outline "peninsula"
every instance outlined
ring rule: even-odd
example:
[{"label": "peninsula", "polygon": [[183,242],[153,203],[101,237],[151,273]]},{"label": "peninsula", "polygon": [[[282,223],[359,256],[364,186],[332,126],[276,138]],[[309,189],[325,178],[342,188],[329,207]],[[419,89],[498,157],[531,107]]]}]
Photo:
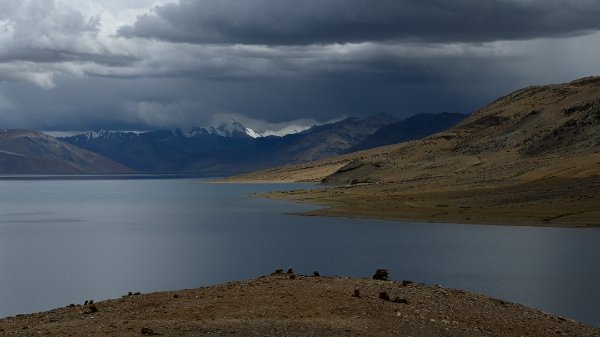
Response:
[{"label": "peninsula", "polygon": [[579,227],[600,226],[600,103],[600,77],[590,77],[563,84],[528,87],[514,92],[487,105],[451,129],[419,140],[357,152],[309,163],[256,172],[227,179],[234,182],[264,181],[287,182],[315,182],[327,184],[332,188],[269,193],[268,197],[319,204],[326,208],[308,213],[312,215],[363,217],[418,221],[487,224]]}]

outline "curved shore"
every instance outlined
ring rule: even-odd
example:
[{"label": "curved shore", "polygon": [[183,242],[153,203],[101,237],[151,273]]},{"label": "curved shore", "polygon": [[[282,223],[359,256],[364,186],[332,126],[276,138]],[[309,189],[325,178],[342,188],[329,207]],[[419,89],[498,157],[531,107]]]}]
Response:
[{"label": "curved shore", "polygon": [[249,281],[236,282],[195,289],[139,295],[134,294],[93,304],[75,305],[46,312],[0,319],[0,336],[141,336],[145,335],[168,336],[417,336],[423,337],[511,336],[566,336],[589,337],[600,336],[600,329],[522,306],[464,291],[404,282],[333,277],[312,277],[283,273],[279,273]]}]

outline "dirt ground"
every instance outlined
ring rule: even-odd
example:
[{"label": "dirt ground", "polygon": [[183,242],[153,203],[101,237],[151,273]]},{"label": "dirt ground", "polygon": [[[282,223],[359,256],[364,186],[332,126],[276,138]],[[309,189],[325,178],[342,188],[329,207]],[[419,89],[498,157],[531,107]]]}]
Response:
[{"label": "dirt ground", "polygon": [[586,326],[566,318],[551,315],[515,304],[463,291],[398,281],[305,276],[282,273],[247,281],[231,283],[198,289],[125,296],[121,298],[87,305],[77,305],[36,314],[0,319],[0,336],[247,336],[362,336],[465,337],[485,336],[490,337],[553,336],[600,337],[600,329]]}]

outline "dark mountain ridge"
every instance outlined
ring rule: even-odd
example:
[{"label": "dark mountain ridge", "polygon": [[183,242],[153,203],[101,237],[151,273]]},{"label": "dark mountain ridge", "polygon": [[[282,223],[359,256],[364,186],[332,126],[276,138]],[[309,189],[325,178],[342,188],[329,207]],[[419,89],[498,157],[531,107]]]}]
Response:
[{"label": "dark mountain ridge", "polygon": [[415,115],[403,120],[392,123],[381,128],[374,133],[368,136],[349,152],[352,152],[414,140],[423,138],[432,134],[446,130],[456,125],[469,115],[444,112],[437,114],[429,114],[427,113]]},{"label": "dark mountain ridge", "polygon": [[[428,124],[419,128],[413,127],[418,118],[409,119],[413,126],[403,128],[403,124],[394,117],[384,114],[380,114],[362,118],[352,117],[337,122],[312,127],[305,131],[280,137],[274,136],[252,138],[247,134],[243,134],[241,130],[251,130],[232,120],[227,126],[218,128],[195,128],[196,132],[185,133],[180,130],[153,131],[141,133],[127,132],[97,132],[62,138],[66,142],[103,155],[127,166],[143,172],[163,173],[182,172],[186,173],[199,172],[243,172],[277,166],[307,162],[350,152],[367,139],[376,144],[386,145],[397,138],[389,136],[395,131],[403,134],[408,129],[419,129],[419,132],[409,132],[405,135],[394,136],[404,139],[411,139],[422,134],[427,135],[437,132],[441,124],[449,128],[454,124],[454,119],[448,118],[447,114],[440,114],[439,122],[435,114],[428,115]],[[391,125],[396,125],[396,129],[390,129],[380,137],[375,136],[381,129]],[[428,132],[429,125],[436,126]]]}]

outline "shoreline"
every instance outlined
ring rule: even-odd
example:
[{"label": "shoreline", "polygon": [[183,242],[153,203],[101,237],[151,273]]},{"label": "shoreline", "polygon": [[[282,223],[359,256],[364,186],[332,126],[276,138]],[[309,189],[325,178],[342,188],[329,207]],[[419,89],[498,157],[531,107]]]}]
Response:
[{"label": "shoreline", "polygon": [[[364,219],[388,221],[399,222],[409,222],[429,224],[446,224],[463,225],[486,226],[507,226],[524,227],[547,228],[591,229],[600,229],[600,225],[595,224],[591,225],[576,224],[572,225],[566,224],[557,224],[543,223],[536,221],[526,221],[519,219],[509,218],[484,222],[468,220],[459,220],[453,221],[448,218],[431,219],[428,214],[408,218],[399,216],[382,214],[380,215],[369,215],[342,208],[331,207],[324,205],[320,208],[312,211],[290,212],[285,214],[297,216],[316,217],[349,218],[347,219]],[[297,201],[290,199],[263,196],[259,194],[257,197],[283,201],[291,201],[313,205],[317,205],[310,202]]]},{"label": "shoreline", "polygon": [[589,182],[555,181],[548,180],[534,183],[505,185],[492,188],[481,188],[454,190],[423,189],[419,192],[398,188],[399,184],[380,184],[337,185],[330,188],[283,191],[258,194],[259,197],[310,204],[321,208],[312,211],[292,213],[296,215],[359,218],[434,223],[448,223],[482,225],[547,227],[574,228],[600,228],[600,211],[597,207],[600,202],[600,195],[596,192],[589,195]]},{"label": "shoreline", "polygon": [[[358,214],[353,214],[345,211],[331,212],[332,208],[325,207],[317,210],[302,212],[294,212],[284,213],[284,214],[296,216],[317,217],[345,218],[350,219],[380,220],[385,221],[430,224],[437,224],[442,225],[446,224],[453,225],[480,226],[508,226],[521,227],[544,228],[586,229],[600,229],[600,225],[563,225],[541,224],[536,222],[516,221],[514,220],[510,223],[500,221],[496,222],[489,222],[485,223],[481,222],[459,222],[447,220],[433,220],[425,218],[405,218],[390,216],[373,216]],[[284,200],[282,199],[274,199],[277,200]]]},{"label": "shoreline", "polygon": [[264,336],[409,336],[434,337],[499,336],[506,337],[529,336],[568,336],[591,337],[600,335],[600,328],[585,325],[576,321],[505,301],[470,292],[403,281],[397,281],[301,275],[280,272],[250,280],[226,283],[202,288],[144,294],[130,294],[123,297],[85,305],[73,305],[44,312],[0,319],[0,335],[89,336],[129,336],[152,335],[201,336],[219,335]]}]

